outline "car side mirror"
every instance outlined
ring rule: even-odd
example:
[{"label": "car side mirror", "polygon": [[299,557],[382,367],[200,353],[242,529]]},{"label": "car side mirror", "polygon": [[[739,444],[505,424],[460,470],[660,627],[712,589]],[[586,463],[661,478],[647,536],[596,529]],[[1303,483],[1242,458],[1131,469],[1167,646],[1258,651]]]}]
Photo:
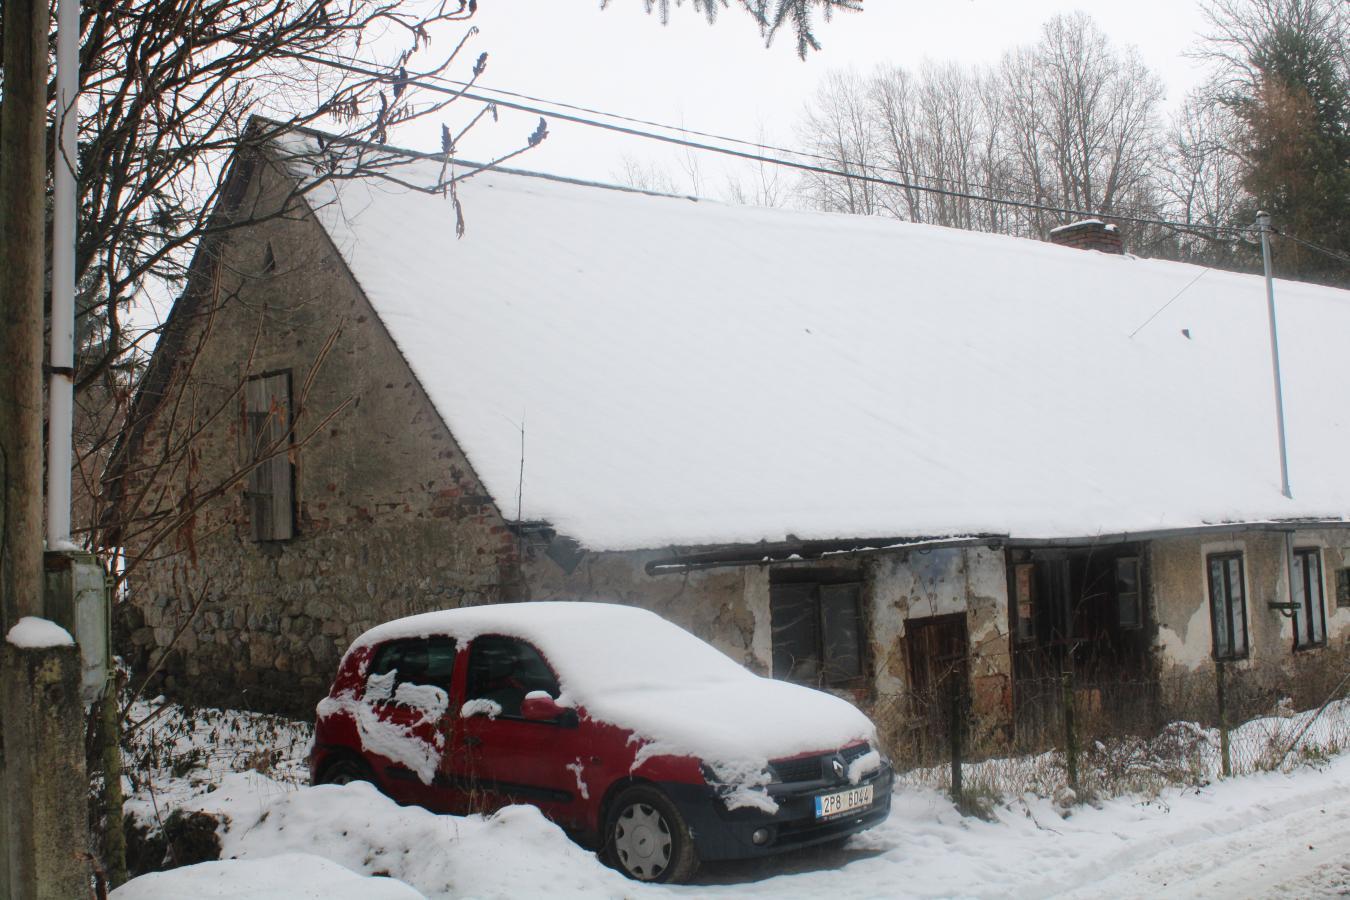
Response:
[{"label": "car side mirror", "polygon": [[577,715],[575,710],[559,706],[555,700],[542,691],[533,691],[522,700],[521,713],[522,717],[529,721],[554,723],[564,727],[575,727],[577,723]]}]

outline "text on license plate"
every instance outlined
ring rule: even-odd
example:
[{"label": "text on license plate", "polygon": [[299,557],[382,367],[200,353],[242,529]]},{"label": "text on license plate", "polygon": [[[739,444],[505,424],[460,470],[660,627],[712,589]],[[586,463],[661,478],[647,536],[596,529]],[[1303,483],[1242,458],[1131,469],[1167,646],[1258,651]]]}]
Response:
[{"label": "text on license plate", "polygon": [[830,818],[857,809],[871,805],[873,801],[873,785],[866,785],[861,787],[830,794],[815,796],[815,815],[817,819]]}]

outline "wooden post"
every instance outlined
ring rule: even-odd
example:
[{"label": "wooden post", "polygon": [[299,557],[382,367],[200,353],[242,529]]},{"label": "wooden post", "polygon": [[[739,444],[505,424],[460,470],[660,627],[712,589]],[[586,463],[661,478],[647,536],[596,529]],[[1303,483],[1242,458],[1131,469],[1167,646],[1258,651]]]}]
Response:
[{"label": "wooden post", "polygon": [[1224,661],[1220,660],[1215,662],[1218,724],[1220,739],[1221,761],[1221,771],[1223,777],[1232,777],[1230,737],[1227,716],[1226,691],[1226,666]]},{"label": "wooden post", "polygon": [[1074,712],[1074,674],[1070,668],[1062,673],[1062,695],[1065,736],[1065,754],[1068,782],[1070,789],[1077,793],[1079,789],[1078,756],[1078,745]]},{"label": "wooden post", "polygon": [[963,748],[962,743],[963,719],[961,705],[961,692],[957,677],[952,673],[947,679],[949,686],[949,735],[951,758],[951,796],[953,801],[960,809],[963,805]]}]

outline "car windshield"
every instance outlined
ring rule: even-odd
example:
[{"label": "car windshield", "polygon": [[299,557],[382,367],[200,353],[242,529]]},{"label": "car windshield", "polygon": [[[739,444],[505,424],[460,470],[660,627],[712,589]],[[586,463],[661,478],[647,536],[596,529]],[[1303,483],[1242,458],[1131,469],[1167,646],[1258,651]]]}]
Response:
[{"label": "car windshield", "polygon": [[538,645],[557,672],[565,690],[584,696],[598,693],[682,689],[702,684],[717,684],[754,678],[749,672],[720,651],[682,629],[652,614],[600,618],[597,622],[584,618],[562,629],[553,630],[531,629]]}]

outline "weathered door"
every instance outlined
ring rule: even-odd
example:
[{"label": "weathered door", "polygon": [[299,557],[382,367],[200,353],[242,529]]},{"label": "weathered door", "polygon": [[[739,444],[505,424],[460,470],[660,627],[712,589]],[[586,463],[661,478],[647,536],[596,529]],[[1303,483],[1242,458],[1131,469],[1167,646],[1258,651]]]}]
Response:
[{"label": "weathered door", "polygon": [[906,636],[915,727],[913,736],[923,756],[942,754],[949,743],[949,723],[953,715],[953,700],[962,718],[968,706],[968,638],[965,614],[955,614],[907,620]]}]

